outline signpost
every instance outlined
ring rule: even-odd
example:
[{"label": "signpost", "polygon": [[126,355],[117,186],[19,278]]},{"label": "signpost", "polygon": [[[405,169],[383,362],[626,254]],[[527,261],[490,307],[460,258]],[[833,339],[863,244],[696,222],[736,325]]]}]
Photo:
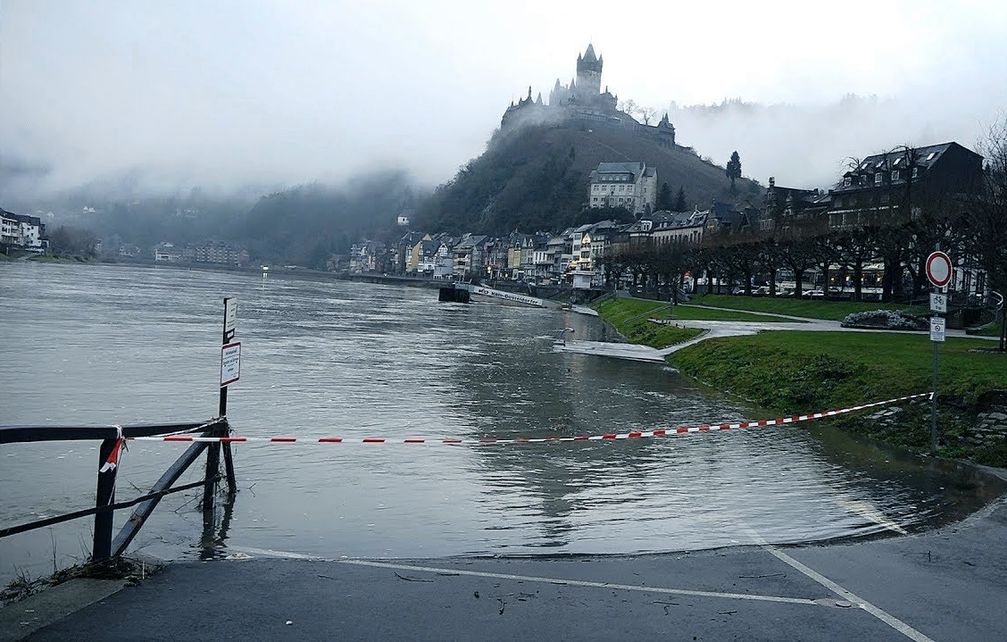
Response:
[{"label": "signpost", "polygon": [[953,269],[950,257],[946,253],[941,252],[938,245],[934,252],[929,255],[926,261],[926,274],[934,289],[930,296],[930,307],[932,315],[930,321],[930,339],[933,345],[933,386],[931,410],[931,453],[936,452],[938,445],[937,412],[939,373],[939,347],[945,340],[946,319],[942,316],[947,310],[947,299],[946,288],[952,279]]},{"label": "signpost", "polygon": [[223,334],[223,342],[226,343],[233,339],[236,330],[237,320],[237,302],[235,298],[229,297],[224,299],[225,308]]},{"label": "signpost", "polygon": [[[232,297],[225,297],[222,337],[218,417],[226,418],[228,386],[240,379],[240,342],[233,342],[237,325],[237,300]],[[236,492],[236,484],[230,443],[224,442],[223,447],[225,469],[230,493]],[[209,448],[207,462],[207,478],[216,474],[219,467],[218,461],[220,445],[212,444]],[[204,505],[212,505],[211,487],[207,486],[204,492]],[[229,425],[226,431],[230,432]]]}]

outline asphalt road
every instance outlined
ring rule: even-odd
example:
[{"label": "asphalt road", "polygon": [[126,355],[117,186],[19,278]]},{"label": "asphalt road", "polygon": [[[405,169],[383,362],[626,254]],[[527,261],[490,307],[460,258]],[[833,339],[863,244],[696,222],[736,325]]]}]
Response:
[{"label": "asphalt road", "polygon": [[637,557],[617,557],[395,561],[282,559],[249,549],[238,560],[174,563],[158,574],[58,621],[29,638],[38,640],[313,639],[507,640],[520,639],[578,640],[651,639],[674,640],[1007,640],[1007,504],[1003,500],[958,525],[924,535],[838,545],[777,548],[768,546]]}]

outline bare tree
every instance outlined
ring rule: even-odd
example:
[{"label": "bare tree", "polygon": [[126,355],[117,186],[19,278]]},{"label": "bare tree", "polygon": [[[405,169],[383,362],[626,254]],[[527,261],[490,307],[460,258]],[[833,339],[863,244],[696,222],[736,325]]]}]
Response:
[{"label": "bare tree", "polygon": [[[1003,296],[1007,296],[1007,115],[991,127],[977,147],[986,160],[981,188],[971,204],[970,221],[975,229],[974,238],[976,252],[987,272],[991,288]],[[1007,351],[1007,306],[1001,310],[1001,324],[1000,351]]]}]

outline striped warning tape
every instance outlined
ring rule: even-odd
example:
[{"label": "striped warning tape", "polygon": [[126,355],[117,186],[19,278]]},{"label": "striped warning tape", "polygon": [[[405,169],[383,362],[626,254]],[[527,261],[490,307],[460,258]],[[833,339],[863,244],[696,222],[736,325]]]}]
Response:
[{"label": "striped warning tape", "polygon": [[846,408],[758,421],[716,424],[703,424],[695,426],[594,435],[499,438],[493,437],[471,438],[440,438],[418,437],[394,438],[378,437],[348,438],[339,436],[321,437],[304,437],[284,436],[262,437],[237,436],[219,437],[205,437],[188,434],[178,434],[159,437],[134,437],[129,440],[166,442],[255,443],[290,444],[295,443],[336,444],[422,444],[473,445],[555,443],[589,441],[602,441],[673,436],[686,434],[782,425],[802,422],[841,415],[862,410],[930,396],[927,392],[859,405]]}]

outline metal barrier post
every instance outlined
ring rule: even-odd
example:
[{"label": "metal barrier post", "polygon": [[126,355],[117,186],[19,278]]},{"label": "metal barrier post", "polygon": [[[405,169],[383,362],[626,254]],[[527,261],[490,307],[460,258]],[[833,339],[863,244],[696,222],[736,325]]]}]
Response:
[{"label": "metal barrier post", "polygon": [[[99,449],[99,456],[95,504],[96,508],[111,505],[114,501],[117,466],[105,466],[117,444],[117,439],[104,439]],[[102,560],[107,559],[111,556],[112,531],[114,511],[106,510],[95,514],[92,554],[92,560]]]},{"label": "metal barrier post", "polygon": [[206,485],[204,486],[203,501],[203,507],[204,521],[208,516],[212,518],[214,503],[214,497],[216,484],[212,481],[219,475],[220,443],[212,443],[207,446],[206,472],[205,477]]}]

